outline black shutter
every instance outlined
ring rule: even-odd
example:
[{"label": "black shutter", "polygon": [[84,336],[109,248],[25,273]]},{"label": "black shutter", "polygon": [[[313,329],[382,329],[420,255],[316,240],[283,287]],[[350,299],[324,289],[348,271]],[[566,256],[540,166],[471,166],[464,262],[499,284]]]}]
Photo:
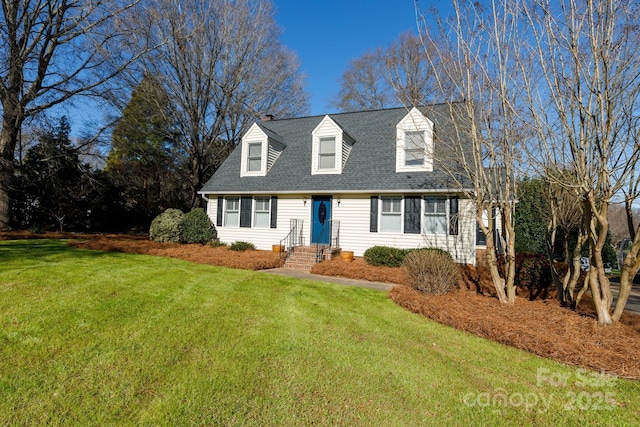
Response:
[{"label": "black shutter", "polygon": [[405,216],[404,221],[404,233],[411,234],[420,234],[420,230],[421,220],[420,222],[421,207],[420,198],[415,196],[406,196],[404,199],[404,212]]},{"label": "black shutter", "polygon": [[459,224],[458,217],[458,197],[451,197],[449,200],[449,235],[458,235]]},{"label": "black shutter", "polygon": [[240,227],[251,227],[252,202],[252,197],[248,196],[241,197],[240,210]]},{"label": "black shutter", "polygon": [[377,232],[378,224],[378,197],[376,196],[371,196],[370,219],[370,232]]},{"label": "black shutter", "polygon": [[217,201],[217,211],[216,226],[220,227],[221,225],[222,227],[223,215],[223,200],[224,200],[222,196],[218,196]]},{"label": "black shutter", "polygon": [[278,199],[277,196],[272,196],[271,199],[270,220],[270,228],[277,228],[277,203]]}]

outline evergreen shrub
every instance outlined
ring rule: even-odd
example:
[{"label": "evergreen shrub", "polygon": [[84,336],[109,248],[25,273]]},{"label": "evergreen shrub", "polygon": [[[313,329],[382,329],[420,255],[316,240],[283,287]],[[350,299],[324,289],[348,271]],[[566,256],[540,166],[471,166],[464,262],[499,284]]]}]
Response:
[{"label": "evergreen shrub", "polygon": [[217,233],[214,226],[203,208],[196,208],[185,214],[179,225],[180,239],[180,243],[193,243],[206,244],[216,239]]},{"label": "evergreen shrub", "polygon": [[178,209],[169,208],[164,212],[160,214],[152,221],[149,232],[151,240],[162,242],[180,242],[180,224],[184,216],[184,213]]}]

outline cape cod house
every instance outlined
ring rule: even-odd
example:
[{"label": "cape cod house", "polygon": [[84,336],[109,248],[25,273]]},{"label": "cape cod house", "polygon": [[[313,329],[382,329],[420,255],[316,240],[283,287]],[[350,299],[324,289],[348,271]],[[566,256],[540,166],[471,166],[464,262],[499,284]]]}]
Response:
[{"label": "cape cod house", "polygon": [[219,239],[224,242],[249,241],[259,249],[271,249],[275,245],[283,245],[288,250],[296,246],[330,247],[352,252],[361,257],[367,248],[378,245],[402,248],[435,247],[448,251],[457,262],[476,264],[476,229],[473,203],[464,197],[464,189],[451,178],[451,166],[456,163],[446,146],[459,134],[451,123],[449,105],[438,105],[346,113],[256,122],[243,134],[242,141],[199,192],[207,201],[207,213],[216,226]]}]

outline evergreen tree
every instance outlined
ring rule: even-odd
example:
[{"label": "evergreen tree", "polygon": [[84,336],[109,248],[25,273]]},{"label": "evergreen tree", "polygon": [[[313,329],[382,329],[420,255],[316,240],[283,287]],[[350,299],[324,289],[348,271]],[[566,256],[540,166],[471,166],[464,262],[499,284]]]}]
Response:
[{"label": "evergreen tree", "polygon": [[545,194],[545,188],[546,184],[544,180],[539,178],[525,178],[518,184],[519,194],[514,217],[516,238],[516,252],[528,252],[546,254],[545,237],[547,233],[548,221],[550,206]]},{"label": "evergreen tree", "polygon": [[128,228],[146,230],[154,217],[168,208],[177,208],[184,209],[189,196],[185,189],[185,177],[181,176],[180,165],[184,160],[184,155],[176,148],[175,139],[176,132],[172,122],[171,104],[161,85],[151,75],[145,75],[133,92],[130,101],[124,109],[112,135],[112,147],[107,160],[106,172],[119,191],[123,204],[123,208],[129,221]]},{"label": "evergreen tree", "polygon": [[77,152],[70,142],[70,124],[64,115],[53,129],[42,131],[36,144],[28,150],[23,164],[19,168],[15,183],[17,203],[13,213],[20,228],[56,229],[63,231],[64,227],[75,229],[86,229],[91,203],[88,197],[94,185],[89,166],[81,163]]}]

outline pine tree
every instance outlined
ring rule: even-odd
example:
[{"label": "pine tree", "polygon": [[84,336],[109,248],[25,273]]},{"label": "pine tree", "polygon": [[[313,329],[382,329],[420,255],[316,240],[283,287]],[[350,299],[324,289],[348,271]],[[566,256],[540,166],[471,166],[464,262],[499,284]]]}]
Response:
[{"label": "pine tree", "polygon": [[112,135],[112,147],[107,159],[106,172],[118,188],[124,204],[124,209],[130,221],[129,228],[147,229],[152,219],[167,208],[184,208],[187,196],[183,188],[183,178],[180,173],[180,166],[184,156],[176,149],[175,138],[176,133],[172,122],[171,105],[161,85],[151,76],[145,75],[133,92],[130,101],[124,109]]}]

